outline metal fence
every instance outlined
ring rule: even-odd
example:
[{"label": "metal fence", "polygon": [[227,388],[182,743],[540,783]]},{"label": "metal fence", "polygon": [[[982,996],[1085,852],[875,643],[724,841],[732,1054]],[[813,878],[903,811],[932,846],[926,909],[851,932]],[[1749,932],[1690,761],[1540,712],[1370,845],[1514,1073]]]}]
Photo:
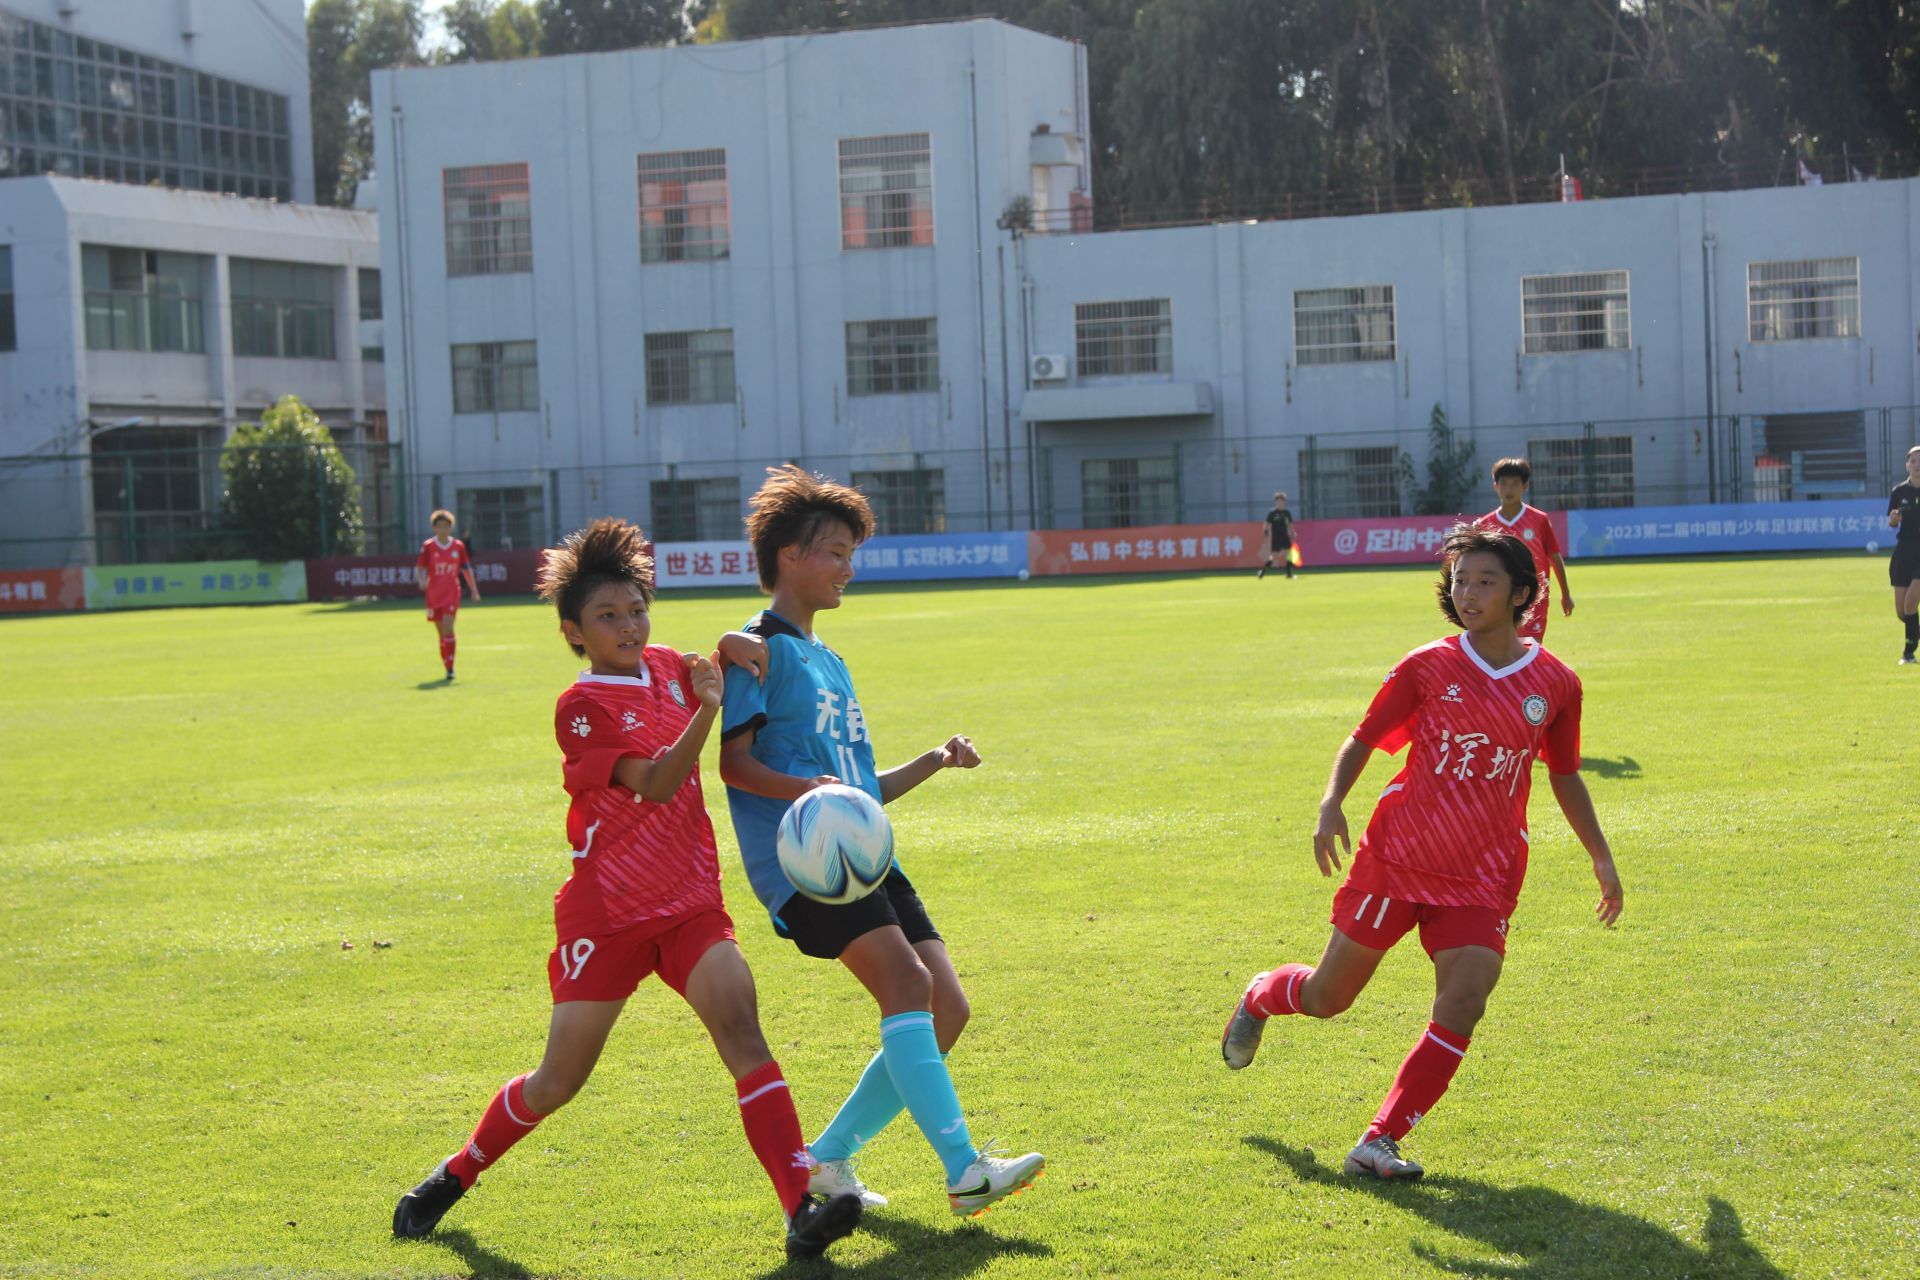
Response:
[{"label": "metal fence", "polygon": [[[1920,406],[1898,406],[1773,415],[1729,415],[1511,424],[1454,424],[1438,436],[1429,426],[1195,438],[1207,424],[1154,427],[1048,426],[1036,447],[1017,446],[1005,435],[970,448],[906,453],[808,454],[791,459],[735,456],[674,463],[415,472],[395,444],[342,444],[360,489],[365,552],[396,553],[416,546],[434,507],[453,508],[463,535],[476,550],[547,546],[593,517],[610,514],[633,519],[659,541],[736,540],[747,498],[772,466],[791,460],[855,484],[870,497],[881,533],[1115,527],[1257,519],[1280,490],[1300,518],[1358,518],[1421,514],[1424,507],[1477,512],[1492,505],[1488,471],[1501,456],[1527,456],[1533,468],[1532,501],[1549,509],[1828,499],[1883,494],[1902,478],[1905,449],[1920,438]],[[223,523],[218,449],[155,449],[91,455],[0,459],[0,566],[29,567],[212,559],[251,555],[245,536]],[[1434,454],[1455,456],[1453,472],[1434,484]]]},{"label": "metal fence", "polygon": [[[101,450],[93,453],[0,458],[0,567],[51,567],[79,563],[111,564],[181,562],[250,557],[257,553],[247,532],[231,527],[224,518],[220,447]],[[361,508],[360,547],[368,553],[398,552],[407,546],[410,527],[402,449],[397,444],[347,442],[337,446],[354,472]],[[312,495],[316,513],[325,510],[324,488]],[[341,549],[322,545],[316,553],[325,554]]]}]

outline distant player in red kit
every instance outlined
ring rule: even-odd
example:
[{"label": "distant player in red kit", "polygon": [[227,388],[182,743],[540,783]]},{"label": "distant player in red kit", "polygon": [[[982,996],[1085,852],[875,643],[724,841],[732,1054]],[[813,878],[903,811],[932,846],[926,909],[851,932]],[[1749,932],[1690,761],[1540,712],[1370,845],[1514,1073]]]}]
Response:
[{"label": "distant player in red kit", "polygon": [[1521,539],[1531,554],[1539,583],[1539,595],[1518,629],[1518,634],[1543,641],[1551,601],[1547,578],[1550,569],[1559,582],[1563,615],[1570,615],[1575,605],[1568,586],[1564,555],[1549,515],[1525,501],[1531,478],[1531,466],[1525,458],[1512,457],[1499,460],[1492,470],[1493,485],[1500,499],[1500,507],[1474,521],[1475,527],[1509,533]]},{"label": "distant player in red kit", "polygon": [[764,676],[767,650],[758,638],[730,633],[710,658],[649,644],[654,562],[638,527],[603,518],[548,552],[540,576],[541,596],[555,604],[566,641],[590,666],[556,703],[555,731],[562,756],[574,870],[553,901],[557,943],[546,964],[554,1003],[544,1056],[536,1071],[513,1078],[496,1093],[468,1142],[399,1200],[392,1222],[396,1237],[425,1237],[485,1171],[586,1084],[627,999],[654,972],[698,1014],[736,1086],[739,1113],[748,1141],[775,1187],[783,1210],[789,1259],[815,1257],[854,1228],[863,1210],[858,1194],[809,1195],[813,1167],[789,1089],[760,1029],[755,986],[722,899],[716,842],[701,790],[697,763],[723,699],[722,657]]},{"label": "distant player in red kit", "polygon": [[480,596],[465,543],[453,537],[455,522],[453,512],[440,508],[432,513],[431,520],[434,536],[423,543],[415,568],[415,581],[425,592],[428,619],[438,630],[440,653],[448,682],[454,678],[455,648],[455,619],[461,599],[461,582],[463,577],[475,603]]},{"label": "distant player in red kit", "polygon": [[[1338,751],[1313,838],[1315,859],[1326,877],[1339,868],[1342,845],[1352,862],[1332,906],[1333,933],[1318,965],[1287,964],[1253,977],[1224,1030],[1221,1051],[1230,1069],[1251,1064],[1270,1016],[1298,1014],[1329,1019],[1350,1007],[1389,950],[1414,927],[1434,964],[1437,988],[1429,1022],[1401,1067],[1377,1114],[1345,1161],[1346,1172],[1388,1179],[1416,1179],[1423,1168],[1400,1154],[1398,1144],[1445,1093],[1502,970],[1509,925],[1527,866],[1527,806],[1534,759],[1546,761],[1555,799],[1589,855],[1602,895],[1595,914],[1610,927],[1622,914],[1622,883],[1579,772],[1582,684],[1570,669],[1516,629],[1538,590],[1532,556],[1515,536],[1461,526],[1446,540],[1439,594],[1442,611],[1462,631],[1409,652],[1389,673],[1358,728]],[[1374,749],[1393,753],[1410,745],[1407,763],[1383,792],[1357,850],[1351,849],[1342,805]]]}]

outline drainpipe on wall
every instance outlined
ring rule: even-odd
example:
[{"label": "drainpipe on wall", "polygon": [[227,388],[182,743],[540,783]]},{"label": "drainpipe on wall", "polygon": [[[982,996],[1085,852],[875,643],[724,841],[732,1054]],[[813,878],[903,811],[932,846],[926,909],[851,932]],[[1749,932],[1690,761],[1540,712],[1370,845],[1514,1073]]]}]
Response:
[{"label": "drainpipe on wall", "polygon": [[1716,364],[1717,334],[1714,304],[1716,285],[1716,237],[1709,228],[1703,233],[1702,244],[1703,286],[1703,315],[1705,331],[1706,421],[1705,443],[1708,467],[1708,499],[1710,503],[1718,500],[1717,452],[1715,426],[1717,415],[1717,373]]}]

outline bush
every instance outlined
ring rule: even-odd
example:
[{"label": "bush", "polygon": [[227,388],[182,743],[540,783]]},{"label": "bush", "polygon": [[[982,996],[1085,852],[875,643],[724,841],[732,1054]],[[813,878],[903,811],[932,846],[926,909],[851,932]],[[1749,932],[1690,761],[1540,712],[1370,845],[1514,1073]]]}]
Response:
[{"label": "bush", "polygon": [[1436,402],[1430,415],[1429,434],[1428,482],[1424,488],[1417,485],[1411,456],[1403,452],[1400,459],[1402,478],[1413,514],[1421,515],[1461,515],[1473,495],[1477,474],[1474,464],[1474,446],[1470,440],[1456,442],[1443,407]]},{"label": "bush", "polygon": [[223,449],[221,468],[225,483],[225,523],[245,538],[249,553],[265,561],[300,559],[317,555],[358,553],[362,544],[362,517],[356,476],[318,416],[291,394],[266,411],[260,423],[241,425]]}]

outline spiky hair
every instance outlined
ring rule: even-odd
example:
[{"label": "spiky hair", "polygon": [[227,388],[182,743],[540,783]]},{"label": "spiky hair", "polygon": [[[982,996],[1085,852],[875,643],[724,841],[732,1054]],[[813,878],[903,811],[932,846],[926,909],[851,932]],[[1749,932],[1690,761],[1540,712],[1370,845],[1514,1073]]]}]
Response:
[{"label": "spiky hair", "polygon": [[[630,522],[605,516],[568,536],[560,546],[547,549],[537,578],[539,596],[555,605],[560,620],[579,624],[587,600],[597,589],[611,583],[624,583],[638,589],[650,609],[654,595],[655,579],[654,560],[642,530]],[[576,654],[585,654],[583,646],[571,645]]]},{"label": "spiky hair", "polygon": [[761,586],[771,593],[777,584],[779,550],[790,545],[810,549],[831,522],[843,523],[850,531],[856,546],[872,536],[875,520],[866,498],[856,489],[791,464],[768,470],[768,478],[749,500],[746,527],[757,562]]}]

